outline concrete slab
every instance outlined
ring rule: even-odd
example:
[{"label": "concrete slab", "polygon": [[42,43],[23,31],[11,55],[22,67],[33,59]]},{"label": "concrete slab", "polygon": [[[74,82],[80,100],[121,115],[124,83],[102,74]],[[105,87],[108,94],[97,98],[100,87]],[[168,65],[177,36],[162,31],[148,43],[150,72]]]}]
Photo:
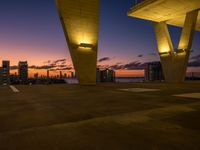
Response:
[{"label": "concrete slab", "polygon": [[[13,93],[8,86],[0,87],[0,149],[3,150],[80,150],[147,150],[154,150],[158,149],[167,150],[176,150],[200,149],[200,125],[199,115],[200,109],[200,101],[191,99],[184,99],[180,101],[179,97],[171,96],[177,93],[198,93],[200,86],[199,82],[190,82],[192,83],[178,84],[148,83],[120,84],[99,84],[94,88],[93,86],[61,85],[16,86],[21,92],[17,93]],[[160,92],[124,92],[118,90],[120,89],[132,89],[130,88],[147,89],[160,89]],[[120,91],[115,93],[112,91]]]},{"label": "concrete slab", "polygon": [[[191,11],[194,10],[200,9],[200,1],[198,0],[144,0],[144,1],[132,7],[132,9],[128,12],[128,16],[157,22],[161,22],[166,21],[167,24],[176,26],[183,27],[185,19],[186,13]],[[200,31],[200,14],[199,12],[197,24],[196,26],[196,30]]]}]

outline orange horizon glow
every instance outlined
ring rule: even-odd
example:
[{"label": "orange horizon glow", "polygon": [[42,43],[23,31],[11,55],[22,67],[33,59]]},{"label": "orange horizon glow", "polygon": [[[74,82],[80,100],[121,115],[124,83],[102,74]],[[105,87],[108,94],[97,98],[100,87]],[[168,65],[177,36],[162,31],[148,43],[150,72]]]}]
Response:
[{"label": "orange horizon glow", "polygon": [[115,70],[116,77],[144,77],[144,70]]},{"label": "orange horizon glow", "polygon": [[[115,70],[116,77],[144,77],[144,70]],[[39,77],[42,76],[47,76],[47,69],[28,69],[28,76],[30,77],[34,77],[34,74],[38,73]],[[49,71],[49,76],[52,77],[59,75],[60,75],[60,71],[62,72],[62,75],[66,74],[67,76],[71,76],[71,72],[75,73],[75,71],[73,70],[56,70],[54,71]],[[18,70],[16,68],[15,70],[11,70],[10,73],[13,74],[18,74]]]},{"label": "orange horizon glow", "polygon": [[[144,77],[145,75],[145,71],[143,70],[115,70],[115,73],[116,77]],[[47,76],[47,69],[28,69],[28,76],[30,77],[34,77],[34,74],[38,73],[39,77],[43,76]],[[54,77],[58,75],[60,75],[60,71],[62,72],[62,75],[66,74],[67,76],[71,76],[71,72],[73,72],[75,75],[75,70],[71,69],[73,70],[58,70],[49,71],[49,75],[50,77]],[[200,69],[199,67],[199,72],[198,70],[197,72],[195,67],[188,67],[187,72],[187,74],[192,73],[190,72],[200,73]],[[11,74],[18,74],[18,70],[16,69],[10,71]]]}]

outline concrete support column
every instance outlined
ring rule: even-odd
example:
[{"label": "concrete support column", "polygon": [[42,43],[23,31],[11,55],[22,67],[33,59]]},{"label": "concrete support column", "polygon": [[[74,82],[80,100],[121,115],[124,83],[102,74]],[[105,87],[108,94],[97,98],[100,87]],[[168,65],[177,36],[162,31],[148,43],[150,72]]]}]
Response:
[{"label": "concrete support column", "polygon": [[170,35],[168,29],[167,24],[164,22],[158,22],[160,23],[155,22],[154,24],[156,36],[158,48],[160,54],[163,53],[167,53],[171,52],[169,53],[173,52],[173,46]]},{"label": "concrete support column", "polygon": [[154,25],[156,36],[158,48],[159,53],[163,70],[164,75],[165,79],[166,82],[171,81],[173,79],[171,75],[172,71],[172,68],[168,66],[171,66],[173,61],[171,55],[174,51],[173,45],[171,39],[168,29],[167,24],[165,22],[161,22],[159,23],[155,22]]},{"label": "concrete support column", "polygon": [[184,50],[185,52],[183,56],[178,58],[180,59],[180,63],[182,64],[183,69],[180,70],[180,74],[182,75],[182,80],[186,79],[185,78],[185,76],[187,69],[188,63],[191,51],[193,39],[195,31],[196,24],[198,15],[198,10],[195,10],[186,14],[186,17],[184,25],[181,36],[178,47],[179,50]]},{"label": "concrete support column", "polygon": [[184,25],[181,36],[180,41],[178,46],[178,50],[179,49],[191,50],[193,38],[194,36],[195,30],[198,14],[198,10],[193,10],[195,11],[192,11],[186,14],[186,17]]},{"label": "concrete support column", "polygon": [[179,44],[178,49],[174,49],[171,40],[167,25],[165,22],[155,22],[154,25],[157,42],[158,48],[165,78],[166,83],[167,82],[183,82],[185,78],[186,71],[190,53],[191,52],[192,42],[195,30],[198,13],[198,10],[196,10],[186,14],[185,22]]},{"label": "concrete support column", "polygon": [[99,19],[100,5],[100,1],[98,0],[57,0],[57,6],[63,28],[68,45],[71,56],[76,73],[80,84],[83,85],[95,85],[96,83],[96,75],[97,57],[98,41]]}]

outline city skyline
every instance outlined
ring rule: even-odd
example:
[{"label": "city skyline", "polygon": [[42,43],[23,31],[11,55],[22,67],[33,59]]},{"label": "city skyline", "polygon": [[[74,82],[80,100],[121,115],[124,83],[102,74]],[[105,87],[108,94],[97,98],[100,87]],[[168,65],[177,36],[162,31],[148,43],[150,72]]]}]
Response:
[{"label": "city skyline", "polygon": [[[41,66],[38,66],[34,65],[28,66],[28,73],[29,77],[34,77],[35,74],[39,74],[39,76],[47,76],[47,71],[48,71],[50,76],[53,77],[59,75],[61,71],[62,73],[68,75],[66,76],[71,75],[72,72],[75,73],[75,71],[72,65],[68,65],[68,66],[64,63],[66,63],[66,59],[58,59],[60,60],[52,61],[53,62],[49,61],[43,63],[45,64]],[[115,70],[117,77],[132,77],[133,75],[132,76],[133,71],[134,71],[134,77],[143,77],[144,75],[145,64],[136,63],[136,67],[139,67],[135,70],[124,69],[129,66],[129,64],[116,66],[115,65],[113,66],[104,65],[102,66],[97,66],[97,68],[99,67],[99,69],[103,70],[108,69]],[[13,65],[15,66],[10,66],[10,74],[14,75],[18,75],[19,66],[17,65]],[[5,61],[9,61],[10,63],[10,60],[2,60],[2,62]],[[105,59],[109,59],[107,58],[102,58]],[[97,61],[101,61],[101,59]],[[21,62],[20,60],[18,63],[18,65],[20,61]],[[120,66],[121,68],[121,69],[119,68]],[[125,70],[127,71],[124,71]]]},{"label": "city skyline", "polygon": [[[46,65],[40,66],[39,66],[34,65],[30,66],[28,64],[28,77],[34,77],[35,75],[36,74],[42,77],[46,77],[48,76],[47,73],[51,77],[59,76],[61,72],[64,74],[66,74],[67,77],[71,75],[71,73],[74,73],[75,75],[75,71],[72,65],[67,66],[65,63],[66,63],[66,59],[60,59],[55,61],[48,61],[43,63]],[[123,65],[122,64],[118,64],[118,66],[114,65],[113,66],[105,65],[98,65],[97,68],[98,70],[98,68],[102,70],[108,69],[113,70],[115,71],[116,77],[144,77],[145,75],[145,71],[146,65],[150,63],[150,64],[155,62],[156,63],[161,61],[153,61],[151,62],[140,63],[138,62],[134,62],[133,61],[134,65],[131,63]],[[20,62],[23,62],[19,60],[18,65],[10,66],[10,74],[13,75],[18,75],[19,65]],[[186,75],[188,77],[195,74],[195,75],[200,76],[200,72],[196,71],[192,68],[194,67],[187,67],[189,68]],[[107,58],[103,58],[98,60],[98,62],[100,62],[104,59],[109,59]],[[2,66],[4,61],[8,61],[10,64],[10,60],[2,60]],[[26,62],[28,63],[29,62],[25,61]],[[134,75],[133,73],[134,71]]]},{"label": "city skyline", "polygon": [[[0,29],[1,34],[0,37],[0,60],[11,60],[11,66],[16,66],[20,60],[29,62],[29,66],[33,66],[31,71],[34,70],[42,73],[42,69],[36,69],[46,65],[45,62],[61,60],[66,59],[65,67],[73,68],[69,52],[56,9],[54,0],[46,0],[42,1],[38,0],[29,0],[31,1],[20,0],[17,2],[13,0],[7,1],[5,0],[1,2],[0,17],[2,23]],[[98,65],[105,66],[112,66],[116,69],[118,69],[119,74],[126,76],[135,76],[144,74],[140,66],[146,62],[156,61],[160,60],[158,56],[154,32],[152,23],[147,21],[131,18],[126,15],[127,11],[132,7],[133,1],[130,0],[122,3],[119,1],[110,0],[112,1],[101,0],[100,23],[99,42],[98,61]],[[189,72],[200,72],[200,49],[198,42],[200,39],[200,33],[196,32],[192,49],[194,51],[191,56]],[[170,27],[171,35],[174,40],[174,45],[177,45],[181,30],[176,27]]]}]

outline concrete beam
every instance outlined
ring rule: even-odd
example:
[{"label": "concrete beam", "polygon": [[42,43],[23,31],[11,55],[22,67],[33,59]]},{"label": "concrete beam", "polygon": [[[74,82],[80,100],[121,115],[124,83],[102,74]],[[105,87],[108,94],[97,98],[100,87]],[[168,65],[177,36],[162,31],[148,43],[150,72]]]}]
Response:
[{"label": "concrete beam", "polygon": [[178,49],[182,49],[191,50],[193,38],[194,36],[196,24],[197,24],[198,10],[193,10],[195,11],[188,12],[186,16],[184,25],[181,36],[179,44]]},{"label": "concrete beam", "polygon": [[[170,25],[178,26],[179,27],[183,27],[187,11],[188,12],[190,12],[194,10],[200,9],[200,0],[144,0],[144,1],[133,6],[128,13],[128,16],[148,20],[155,22],[165,22]],[[196,30],[200,31],[200,15],[199,15],[196,26]]]},{"label": "concrete beam", "polygon": [[180,82],[184,81],[188,62],[191,50],[193,37],[194,35],[197,18],[198,14],[198,10],[196,10],[188,13],[187,13],[179,44],[178,49],[174,49],[171,40],[167,26],[168,25],[164,22],[159,22],[154,23],[155,32],[157,40],[158,48],[164,73],[166,83],[167,82]]},{"label": "concrete beam", "polygon": [[154,23],[155,32],[157,43],[158,49],[158,53],[159,51],[162,66],[165,79],[165,81],[170,81],[174,78],[171,78],[171,74],[172,68],[168,66],[172,66],[172,63],[173,61],[170,54],[173,54],[174,52],[174,50],[170,35],[168,29],[167,24],[164,22],[159,22],[161,23],[155,22]]},{"label": "concrete beam", "polygon": [[186,50],[183,56],[181,54],[179,57],[179,62],[182,67],[182,68],[179,73],[182,75],[183,75],[182,78],[183,81],[185,79],[185,75],[187,70],[188,63],[191,51],[193,40],[194,35],[195,31],[196,23],[197,25],[198,10],[193,10],[195,11],[188,12],[186,15],[184,26],[182,30],[182,32],[178,47],[178,49]]},{"label": "concrete beam", "polygon": [[155,22],[154,24],[156,36],[157,42],[159,53],[167,53],[171,52],[169,53],[173,52],[173,48],[174,50],[170,35],[168,29],[167,24],[165,22],[161,22],[159,23]]},{"label": "concrete beam", "polygon": [[63,28],[66,38],[72,59],[77,76],[80,84],[85,85],[92,85],[96,84],[96,72],[97,56],[98,42],[99,20],[100,4],[99,0],[57,0],[57,6]]}]

